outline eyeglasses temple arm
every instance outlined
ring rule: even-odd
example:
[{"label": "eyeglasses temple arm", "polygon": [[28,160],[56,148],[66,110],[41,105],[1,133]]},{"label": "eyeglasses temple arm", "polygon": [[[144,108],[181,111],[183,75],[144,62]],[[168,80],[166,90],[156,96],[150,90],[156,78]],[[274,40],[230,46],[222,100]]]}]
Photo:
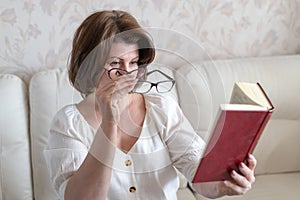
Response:
[{"label": "eyeglasses temple arm", "polygon": [[149,75],[155,72],[159,72],[160,73],[166,77],[171,80],[175,80],[163,72],[159,70],[154,70],[147,73],[147,75]]}]

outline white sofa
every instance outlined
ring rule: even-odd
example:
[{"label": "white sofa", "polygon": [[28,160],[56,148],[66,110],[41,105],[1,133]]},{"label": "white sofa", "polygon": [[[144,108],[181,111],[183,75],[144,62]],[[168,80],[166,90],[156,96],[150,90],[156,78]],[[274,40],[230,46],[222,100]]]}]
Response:
[{"label": "white sofa", "polygon": [[[184,112],[199,135],[207,140],[207,131],[214,117],[215,109],[218,104],[228,100],[234,81],[243,81],[260,82],[267,92],[275,107],[275,111],[254,153],[258,161],[256,172],[257,178],[252,190],[244,196],[234,197],[224,197],[220,199],[257,199],[268,200],[299,199],[300,195],[300,81],[300,54],[290,56],[283,56],[239,59],[233,60],[221,60],[213,62],[196,63],[182,66],[171,72],[176,80],[176,86],[172,94],[178,101]],[[24,83],[18,76],[11,74],[3,74],[4,68],[0,68],[0,89],[1,93],[0,104],[0,147],[0,200],[30,199],[43,200],[51,200],[58,199],[50,183],[43,155],[43,151],[47,142],[49,125],[55,112],[66,104],[78,102],[81,98],[79,94],[71,88],[67,78],[66,69],[54,69],[36,73],[28,83]],[[178,194],[179,200],[206,199],[201,196],[193,194],[189,188],[186,180],[181,176],[181,182]]]}]

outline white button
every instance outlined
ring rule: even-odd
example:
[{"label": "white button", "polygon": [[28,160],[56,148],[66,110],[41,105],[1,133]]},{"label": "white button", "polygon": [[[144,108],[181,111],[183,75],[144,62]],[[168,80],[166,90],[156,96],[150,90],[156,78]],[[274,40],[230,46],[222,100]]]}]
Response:
[{"label": "white button", "polygon": [[131,166],[132,162],[130,160],[126,160],[125,163],[126,166]]},{"label": "white button", "polygon": [[136,192],[136,188],[132,186],[132,187],[129,188],[129,191],[132,193]]}]

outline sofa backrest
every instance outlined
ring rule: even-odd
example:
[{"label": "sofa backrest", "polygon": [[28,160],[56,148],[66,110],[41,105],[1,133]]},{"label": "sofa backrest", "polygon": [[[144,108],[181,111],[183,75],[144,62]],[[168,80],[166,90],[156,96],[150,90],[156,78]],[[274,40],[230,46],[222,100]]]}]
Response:
[{"label": "sofa backrest", "polygon": [[230,97],[234,82],[240,81],[253,82],[260,82],[274,105],[275,110],[254,152],[259,164],[256,169],[256,174],[261,174],[287,172],[300,171],[300,160],[299,156],[300,148],[299,142],[300,136],[300,55],[293,56],[285,56],[258,58],[248,58],[232,60],[221,60],[213,62],[195,63],[178,68],[176,75],[179,103],[188,118],[197,132],[204,138],[208,138],[208,131],[211,127],[218,107],[220,103],[227,103]]},{"label": "sofa backrest", "polygon": [[[297,79],[300,72],[300,56],[280,56],[282,57],[259,58],[255,59],[223,60],[212,62],[197,63],[187,66],[183,66],[172,72],[171,69],[162,69],[170,75],[175,72],[176,86],[170,94],[176,99],[178,99],[180,105],[197,132],[206,140],[208,133],[207,131],[211,125],[217,106],[221,103],[228,101],[234,81],[243,81],[260,82],[267,92],[271,99],[276,109],[254,153],[259,161],[256,172],[258,174],[296,171],[300,171],[300,161],[297,156],[300,149],[297,143],[300,139],[300,106],[298,103],[300,99],[299,92],[300,81]],[[30,116],[32,159],[34,190],[35,199],[51,200],[58,198],[51,184],[44,158],[43,152],[47,144],[50,123],[55,113],[66,104],[75,103],[81,100],[79,93],[74,90],[69,83],[67,76],[67,71],[62,69],[55,69],[37,73],[31,80],[29,86]],[[160,77],[155,77],[153,78],[160,80]]]},{"label": "sofa backrest", "polygon": [[28,104],[27,95],[28,95],[26,86],[22,80],[15,75],[7,74],[0,74],[0,90],[1,94],[0,103],[0,174],[0,199],[6,200],[13,199],[17,199],[32,200],[33,197],[30,154],[30,144],[28,126]]},{"label": "sofa backrest", "polygon": [[37,73],[31,79],[29,87],[30,115],[30,125],[32,156],[33,179],[34,187],[34,196],[36,200],[50,200],[59,199],[50,181],[50,177],[47,169],[46,162],[44,158],[44,153],[48,140],[50,124],[56,112],[65,105],[78,102],[82,97],[73,89],[68,81],[67,74],[67,70],[57,69],[49,70]]}]

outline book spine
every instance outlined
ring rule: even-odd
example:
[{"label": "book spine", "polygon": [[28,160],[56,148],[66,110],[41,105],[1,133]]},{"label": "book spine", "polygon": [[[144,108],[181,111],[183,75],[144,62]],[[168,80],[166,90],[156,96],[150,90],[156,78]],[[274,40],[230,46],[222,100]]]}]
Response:
[{"label": "book spine", "polygon": [[[258,142],[260,137],[262,134],[264,130],[266,125],[268,122],[273,112],[273,110],[269,110],[266,114],[263,121],[262,122],[252,143],[249,148],[248,153],[248,154],[252,154]],[[246,156],[248,156],[247,154]]]},{"label": "book spine", "polygon": [[274,107],[267,94],[259,82],[257,82],[258,87],[260,88],[267,100],[271,106],[273,108],[269,109],[273,111],[274,109]]}]

